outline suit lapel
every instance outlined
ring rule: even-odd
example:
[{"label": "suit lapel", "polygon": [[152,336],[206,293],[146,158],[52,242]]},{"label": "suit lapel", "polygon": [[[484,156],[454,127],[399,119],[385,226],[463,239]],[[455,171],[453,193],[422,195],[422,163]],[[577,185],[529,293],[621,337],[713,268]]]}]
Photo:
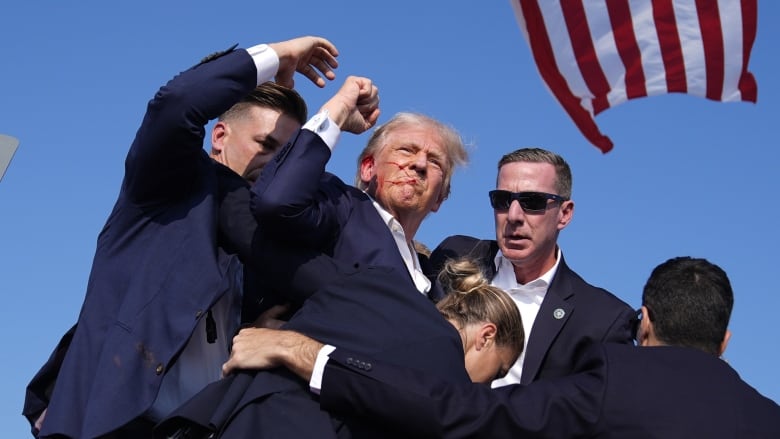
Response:
[{"label": "suit lapel", "polygon": [[[364,208],[360,210],[364,222],[361,224],[366,224],[365,230],[377,230],[378,233],[370,235],[372,240],[378,240],[382,242],[371,244],[378,249],[376,254],[372,260],[371,265],[376,265],[392,267],[396,269],[399,273],[405,273],[406,277],[416,291],[416,286],[413,279],[399,250],[391,231],[367,195],[361,191],[358,195],[361,200],[361,204]],[[428,296],[435,301],[444,296],[439,286],[438,290],[435,294],[440,297]],[[434,286],[438,284],[433,282],[431,293],[434,293]],[[365,261],[356,261],[355,264],[357,265]],[[394,251],[385,251],[388,249],[394,249]]]},{"label": "suit lapel", "polygon": [[569,282],[570,271],[561,255],[560,264],[542,303],[531,330],[532,336],[527,345],[521,378],[521,384],[529,384],[536,376],[549,349],[556,337],[571,315],[574,309],[574,304],[569,300],[574,294]]}]

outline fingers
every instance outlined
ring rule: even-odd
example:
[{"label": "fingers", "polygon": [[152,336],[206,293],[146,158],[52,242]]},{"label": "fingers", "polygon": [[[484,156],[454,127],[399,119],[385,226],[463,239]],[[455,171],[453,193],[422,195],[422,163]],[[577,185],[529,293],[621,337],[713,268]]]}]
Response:
[{"label": "fingers", "polygon": [[335,46],[329,40],[319,37],[302,37],[278,43],[268,44],[276,53],[279,59],[279,68],[275,80],[278,84],[291,88],[294,84],[293,76],[296,71],[300,73],[319,87],[325,87],[326,80],[333,80],[336,76],[333,70],[339,66],[336,59],[338,52]]},{"label": "fingers", "polygon": [[332,69],[337,68],[339,64],[333,53],[322,47],[315,48],[315,52],[309,60],[309,64],[316,68],[318,70],[324,75],[330,79],[335,79],[335,74]]},{"label": "fingers", "polygon": [[338,62],[331,52],[322,47],[314,47],[309,57],[302,57],[298,63],[297,71],[302,74],[319,87],[324,87],[326,83],[322,76],[331,81],[336,78],[335,72],[332,70],[338,67]]},{"label": "fingers", "polygon": [[257,335],[262,333],[265,329],[253,328],[245,328],[240,330],[238,334],[234,336],[229,360],[222,365],[222,376],[224,377],[237,370],[244,369],[258,368],[264,366],[263,347],[262,339],[258,339]]},{"label": "fingers", "polygon": [[267,322],[272,320],[279,321],[278,319],[284,314],[290,310],[290,304],[284,304],[280,305],[276,305],[261,313],[253,323],[254,326],[259,327],[268,327]]},{"label": "fingers", "polygon": [[322,108],[328,110],[331,118],[344,132],[359,134],[374,126],[379,116],[379,96],[378,89],[369,78],[351,76],[346,79],[344,84],[338,92]]},{"label": "fingers", "polygon": [[369,80],[361,84],[359,95],[356,103],[357,109],[364,118],[369,119],[371,115],[378,111],[379,101],[379,95],[378,88]]},{"label": "fingers", "polygon": [[232,363],[232,356],[227,362],[222,365],[222,375],[221,373],[222,378],[224,378],[231,374],[235,369]]}]

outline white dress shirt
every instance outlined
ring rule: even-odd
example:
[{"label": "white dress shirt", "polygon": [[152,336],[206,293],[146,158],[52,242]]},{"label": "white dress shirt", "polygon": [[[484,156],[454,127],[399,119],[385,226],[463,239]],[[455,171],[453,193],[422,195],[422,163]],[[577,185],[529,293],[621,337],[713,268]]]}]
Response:
[{"label": "white dress shirt", "polygon": [[510,295],[520,311],[525,335],[523,351],[505,377],[493,381],[491,385],[493,388],[520,382],[525,355],[533,324],[551,282],[558,268],[561,253],[559,248],[556,253],[556,261],[553,267],[540,277],[526,284],[521,284],[517,282],[512,262],[504,258],[500,250],[497,254],[495,260],[497,271],[490,285],[503,289]]},{"label": "white dress shirt", "polygon": [[[372,201],[373,205],[393,236],[395,243],[409,273],[413,280],[416,287],[421,293],[426,294],[431,290],[431,282],[423,272],[420,265],[418,254],[407,241],[403,227],[396,219],[375,200],[369,196]],[[310,119],[302,128],[311,131],[320,136],[323,141],[332,151],[335,147],[341,131],[338,126],[329,116],[327,110],[323,110]]]}]

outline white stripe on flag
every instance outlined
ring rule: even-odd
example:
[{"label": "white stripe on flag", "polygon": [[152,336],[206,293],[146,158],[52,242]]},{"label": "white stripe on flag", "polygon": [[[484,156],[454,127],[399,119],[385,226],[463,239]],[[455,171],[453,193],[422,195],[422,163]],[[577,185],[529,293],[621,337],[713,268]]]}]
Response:
[{"label": "white stripe on flag", "polygon": [[721,99],[728,102],[742,100],[742,95],[738,87],[739,81],[742,73],[743,55],[743,39],[742,12],[740,3],[730,0],[720,0],[718,3],[723,36],[724,40],[724,81]]},{"label": "white stripe on flag", "polygon": [[[713,0],[706,2],[691,0],[580,0],[564,0],[509,0],[545,84],[588,139],[605,152],[612,148],[612,142],[600,133],[593,119],[594,114],[633,98],[678,92],[725,101],[756,100],[755,80],[747,70],[744,56],[748,56],[755,33],[757,0]],[[614,27],[614,20],[625,20]],[[722,91],[718,90],[722,78]]]}]

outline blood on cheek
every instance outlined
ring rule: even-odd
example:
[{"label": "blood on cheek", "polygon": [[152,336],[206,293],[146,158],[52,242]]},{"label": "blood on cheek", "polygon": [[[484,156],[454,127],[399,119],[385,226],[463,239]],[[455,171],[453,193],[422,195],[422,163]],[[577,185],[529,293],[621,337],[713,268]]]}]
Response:
[{"label": "blood on cheek", "polygon": [[[417,180],[403,175],[393,180],[387,179],[387,183],[394,185],[408,184],[411,180]],[[400,171],[408,167],[408,164],[406,163],[403,164],[398,162],[388,161],[387,164],[397,167]]]},{"label": "blood on cheek", "polygon": [[[409,183],[410,178],[402,176],[394,180],[389,179],[385,180],[376,179],[377,189],[377,193],[382,193],[383,188],[385,184],[394,185],[401,185]],[[398,170],[402,170],[407,167],[408,167],[408,163],[402,163],[394,161],[386,161],[385,164],[393,166],[398,168]],[[361,166],[376,166],[376,164],[373,157],[369,156],[364,158],[361,162]]]}]

